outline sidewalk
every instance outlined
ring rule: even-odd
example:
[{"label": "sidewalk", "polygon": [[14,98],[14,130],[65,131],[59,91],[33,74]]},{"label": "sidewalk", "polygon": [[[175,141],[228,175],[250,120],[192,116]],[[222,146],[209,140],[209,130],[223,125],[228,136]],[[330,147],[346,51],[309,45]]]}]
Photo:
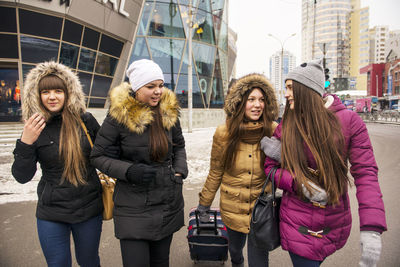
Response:
[{"label": "sidewalk", "polygon": [[[380,267],[400,267],[400,223],[400,210],[398,206],[398,195],[400,191],[399,175],[400,171],[400,145],[398,141],[400,134],[400,128],[396,125],[386,125],[370,123],[368,129],[379,169],[379,178],[385,206],[388,229],[382,236],[383,243],[381,259],[378,265]],[[45,260],[42,253],[37,236],[35,212],[36,201],[26,201],[24,202],[0,204],[0,266],[5,267],[46,266]],[[198,195],[206,178],[212,135],[209,131],[196,130],[186,138],[190,179],[185,181],[183,191],[185,202],[185,221],[187,224],[189,210],[198,205]],[[324,267],[357,266],[360,257],[359,232],[358,203],[356,199],[356,189],[354,185],[349,190],[353,222],[350,237],[344,247],[326,259],[322,265]],[[113,220],[104,222],[100,246],[101,263],[103,267],[115,267],[122,266],[119,244],[118,240],[114,237]],[[186,227],[182,227],[174,236],[171,248],[170,267],[209,266],[221,266],[219,263],[212,264],[208,263],[194,265],[190,258],[186,236],[187,232]],[[14,192],[5,190],[4,176],[9,175],[11,165],[10,160],[12,147],[8,148],[9,152],[3,155],[4,150],[1,145],[0,160],[4,160],[4,164],[0,164],[0,194],[10,192],[20,200],[23,196],[33,194],[36,189],[33,181],[15,188]],[[279,248],[270,253],[270,266],[292,266],[288,253]],[[217,195],[212,206],[218,206],[219,196]],[[73,259],[73,266],[77,266],[75,259]],[[231,266],[228,261],[224,266]],[[25,193],[21,190],[33,191]],[[244,253],[248,255],[245,248]]]}]

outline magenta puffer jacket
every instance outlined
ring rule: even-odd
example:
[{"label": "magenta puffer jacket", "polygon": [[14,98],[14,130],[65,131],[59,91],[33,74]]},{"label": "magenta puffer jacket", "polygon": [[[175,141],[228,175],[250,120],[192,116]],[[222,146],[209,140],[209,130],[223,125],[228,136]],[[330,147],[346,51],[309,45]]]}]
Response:
[{"label": "magenta puffer jacket", "polygon": [[[318,207],[299,198],[296,192],[296,184],[290,173],[286,170],[279,168],[275,175],[275,181],[279,188],[283,190],[280,218],[280,224],[281,244],[283,249],[312,260],[321,261],[344,246],[350,234],[352,221],[350,208],[349,197],[347,193],[342,196],[339,204],[335,206],[328,205],[324,208]],[[356,195],[359,203],[360,230],[369,230],[381,233],[387,229],[385,216],[384,205],[377,175],[378,171],[367,129],[361,118],[354,112],[346,109],[337,96],[333,95],[325,95],[333,102],[328,109],[333,110],[341,123],[346,146],[346,154],[351,165],[350,171],[354,179],[357,191]],[[279,167],[279,163],[267,157],[265,164],[266,175],[274,165]],[[316,168],[315,161],[310,151],[306,151],[311,168]],[[281,124],[275,130],[274,136],[281,139]]]}]

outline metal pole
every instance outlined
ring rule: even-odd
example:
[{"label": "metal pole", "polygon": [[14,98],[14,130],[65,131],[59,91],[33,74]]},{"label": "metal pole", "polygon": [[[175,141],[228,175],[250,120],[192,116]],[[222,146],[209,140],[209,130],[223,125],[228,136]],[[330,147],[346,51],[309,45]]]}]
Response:
[{"label": "metal pole", "polygon": [[315,38],[315,32],[316,16],[316,8],[317,0],[314,0],[313,11],[314,15],[313,16],[313,34],[312,51],[312,61],[314,58],[314,54]]},{"label": "metal pole", "polygon": [[284,45],[287,40],[292,37],[296,35],[296,33],[293,33],[284,40],[283,42],[272,34],[269,34],[267,35],[275,39],[280,43],[281,47],[281,58],[280,63],[281,65],[279,79],[280,77],[280,83],[279,81],[280,86],[279,91],[279,101],[282,105],[283,103],[283,93],[284,89],[283,78],[283,63],[284,49]]},{"label": "metal pole", "polygon": [[190,0],[189,3],[189,17],[188,38],[188,132],[192,134],[192,35],[191,37],[193,24],[192,17],[192,0]]},{"label": "metal pole", "polygon": [[283,90],[284,86],[283,81],[283,62],[284,48],[282,42],[281,45],[281,63],[280,80],[280,86],[281,84],[280,88],[279,101],[282,105],[283,103]]}]

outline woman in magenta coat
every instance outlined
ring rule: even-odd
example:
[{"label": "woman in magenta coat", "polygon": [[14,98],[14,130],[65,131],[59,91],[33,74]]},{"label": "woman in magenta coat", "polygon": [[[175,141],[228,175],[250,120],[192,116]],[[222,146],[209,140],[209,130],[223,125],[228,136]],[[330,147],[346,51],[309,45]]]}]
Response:
[{"label": "woman in magenta coat", "polygon": [[374,156],[372,147],[365,124],[355,112],[348,110],[335,95],[324,95],[324,74],[322,66],[316,61],[302,64],[289,73],[285,81],[287,90],[285,95],[287,102],[282,122],[277,128],[272,138],[264,137],[261,142],[262,148],[266,154],[265,170],[266,174],[275,166],[279,166],[274,178],[279,188],[283,190],[280,218],[281,247],[289,252],[294,266],[319,266],[325,258],[344,246],[350,234],[352,222],[348,192],[350,181],[348,177],[348,162],[350,162],[350,173],[354,178],[359,206],[361,255],[360,266],[376,266],[381,250],[381,233],[387,229],[383,201],[377,175],[378,169]]}]

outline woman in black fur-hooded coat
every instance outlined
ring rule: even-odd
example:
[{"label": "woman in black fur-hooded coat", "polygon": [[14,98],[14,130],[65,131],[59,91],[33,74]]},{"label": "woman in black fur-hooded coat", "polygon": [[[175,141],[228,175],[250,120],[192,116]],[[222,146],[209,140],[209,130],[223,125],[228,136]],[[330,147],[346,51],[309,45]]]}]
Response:
[{"label": "woman in black fur-hooded coat", "polygon": [[[117,182],[114,194],[114,213],[115,235],[120,241],[124,266],[168,266],[169,260],[169,250],[173,233],[179,230],[184,224],[184,202],[182,192],[182,184],[188,173],[186,160],[185,143],[178,118],[179,114],[179,107],[175,94],[171,91],[164,87],[164,79],[163,74],[159,66],[151,60],[143,59],[132,63],[127,70],[127,75],[130,83],[124,83],[111,90],[110,95],[111,104],[109,113],[100,129],[91,155],[92,163],[99,169],[110,176],[117,178]],[[106,156],[104,151],[115,151],[114,157]]]},{"label": "woman in black fur-hooded coat", "polygon": [[89,162],[91,147],[87,137],[81,126],[81,121],[85,124],[93,141],[100,126],[92,115],[86,111],[83,91],[77,75],[64,65],[54,62],[46,62],[39,64],[29,72],[24,83],[22,109],[25,124],[21,138],[17,140],[14,152],[15,161],[12,166],[12,174],[19,183],[27,183],[33,178],[37,170],[37,161],[40,165],[42,174],[37,188],[38,200],[36,213],[39,238],[48,266],[71,266],[70,240],[71,232],[74,239],[77,262],[82,266],[100,266],[98,250],[102,225],[102,214],[103,207],[101,197],[101,185],[95,169]]}]

